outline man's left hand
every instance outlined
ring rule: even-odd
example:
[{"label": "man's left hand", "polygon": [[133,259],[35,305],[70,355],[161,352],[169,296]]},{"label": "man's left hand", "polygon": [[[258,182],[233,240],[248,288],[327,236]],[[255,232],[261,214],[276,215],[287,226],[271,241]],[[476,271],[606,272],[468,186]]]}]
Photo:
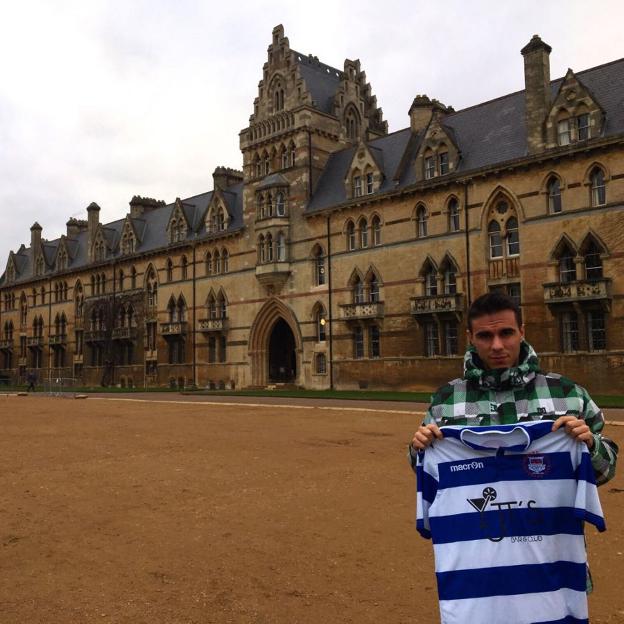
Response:
[{"label": "man's left hand", "polygon": [[590,451],[594,445],[594,440],[593,435],[589,427],[585,421],[574,416],[568,415],[566,416],[562,416],[556,419],[553,424],[552,431],[556,431],[563,426],[567,434],[579,441],[585,442]]}]

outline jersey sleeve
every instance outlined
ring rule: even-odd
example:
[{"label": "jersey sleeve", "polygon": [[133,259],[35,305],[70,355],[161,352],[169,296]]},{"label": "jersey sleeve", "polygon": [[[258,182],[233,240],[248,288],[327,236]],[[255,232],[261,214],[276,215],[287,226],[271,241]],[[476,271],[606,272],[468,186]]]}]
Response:
[{"label": "jersey sleeve", "polygon": [[584,443],[577,443],[577,458],[576,475],[577,487],[574,508],[575,516],[594,525],[601,532],[606,530],[606,527],[596,485],[595,476],[590,454]]},{"label": "jersey sleeve", "polygon": [[417,454],[416,471],[416,483],[417,487],[416,502],[416,527],[421,536],[427,539],[431,539],[431,534],[429,520],[429,510],[431,505],[435,499],[438,489],[438,477],[434,462],[427,461],[427,451],[422,451]]}]

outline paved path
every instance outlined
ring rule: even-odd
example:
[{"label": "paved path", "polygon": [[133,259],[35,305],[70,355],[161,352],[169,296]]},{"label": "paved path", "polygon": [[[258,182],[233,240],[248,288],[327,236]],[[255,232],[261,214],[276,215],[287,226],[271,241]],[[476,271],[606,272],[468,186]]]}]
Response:
[{"label": "paved path", "polygon": [[[423,416],[427,407],[427,403],[417,402],[332,399],[259,396],[255,397],[228,395],[223,396],[215,395],[194,395],[174,393],[135,392],[136,393],[97,393],[88,395],[95,398],[157,402],[174,402],[216,404],[237,404],[253,406],[268,406],[273,405],[298,409],[315,408],[331,409],[338,411],[346,410],[351,411],[373,411],[395,413],[413,413],[417,419]],[[618,408],[606,408],[604,411],[607,421],[611,423],[624,425],[624,409]]]}]

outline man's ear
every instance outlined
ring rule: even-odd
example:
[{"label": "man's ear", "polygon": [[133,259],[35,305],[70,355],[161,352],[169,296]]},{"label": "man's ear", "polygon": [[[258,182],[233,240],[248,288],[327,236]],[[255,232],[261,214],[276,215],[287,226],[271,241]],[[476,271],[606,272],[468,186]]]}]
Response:
[{"label": "man's ear", "polygon": [[469,328],[468,330],[467,328],[466,333],[468,343],[474,346],[472,339],[472,333]]},{"label": "man's ear", "polygon": [[524,323],[519,329],[520,334],[523,340],[525,337],[525,330]]}]

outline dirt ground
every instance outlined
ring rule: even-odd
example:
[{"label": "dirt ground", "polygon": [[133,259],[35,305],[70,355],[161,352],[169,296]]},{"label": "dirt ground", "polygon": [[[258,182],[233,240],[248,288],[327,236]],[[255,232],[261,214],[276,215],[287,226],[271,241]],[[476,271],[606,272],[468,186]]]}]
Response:
[{"label": "dirt ground", "polygon": [[[431,544],[418,536],[414,528],[414,478],[405,456],[406,445],[421,415],[335,408],[199,404],[195,403],[0,396],[0,624],[147,623],[153,624],[212,623],[360,624],[431,623],[439,621]],[[620,476],[599,490],[609,530],[601,535],[588,526],[588,547],[596,589],[589,602],[592,624],[624,623],[624,476]],[[624,426],[611,426],[608,433],[624,448]]]}]

